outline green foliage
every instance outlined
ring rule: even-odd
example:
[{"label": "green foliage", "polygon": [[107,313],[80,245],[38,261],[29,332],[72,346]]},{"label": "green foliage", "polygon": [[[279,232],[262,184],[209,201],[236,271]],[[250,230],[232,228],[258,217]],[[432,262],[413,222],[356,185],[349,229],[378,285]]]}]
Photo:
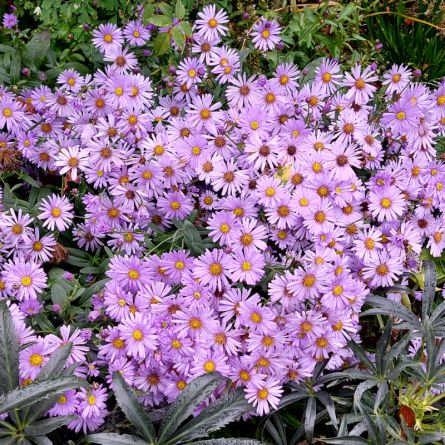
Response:
[{"label": "green foliage", "polygon": [[[381,56],[382,60],[387,63],[405,64],[410,63],[426,72],[430,79],[439,79],[445,75],[445,51],[444,40],[438,31],[443,25],[444,10],[440,7],[442,2],[438,0],[423,0],[415,2],[400,0],[393,2],[385,0],[376,4],[375,11],[369,8],[366,17],[367,30],[366,34],[369,39],[375,40],[379,39],[383,45]],[[367,6],[369,2],[361,2]]]},{"label": "green foliage", "polygon": [[11,315],[5,301],[0,301],[0,333],[2,341],[0,348],[0,414],[8,413],[8,418],[0,422],[0,431],[1,443],[7,443],[12,445],[30,443],[51,445],[53,443],[45,436],[58,428],[65,425],[72,420],[73,416],[62,416],[40,420],[54,404],[61,393],[69,389],[81,387],[86,383],[72,376],[72,371],[64,371],[64,366],[72,349],[72,344],[68,343],[55,352],[41,371],[38,378],[33,382],[25,386],[19,386],[19,343]]},{"label": "green foliage", "polygon": [[[91,435],[87,438],[91,443],[107,445],[170,445],[190,443],[195,439],[205,438],[252,409],[250,405],[246,400],[242,391],[233,391],[227,392],[218,399],[211,403],[196,416],[188,420],[195,410],[199,406],[219,387],[227,383],[218,373],[212,373],[201,376],[189,383],[172,405],[170,405],[162,421],[157,434],[148,414],[138,401],[133,391],[127,388],[122,377],[119,373],[113,373],[113,385],[117,402],[127,418],[133,425],[140,437],[125,434],[107,433],[100,433]],[[211,439],[194,442],[192,444],[213,445],[260,445],[264,442],[248,439]]]}]

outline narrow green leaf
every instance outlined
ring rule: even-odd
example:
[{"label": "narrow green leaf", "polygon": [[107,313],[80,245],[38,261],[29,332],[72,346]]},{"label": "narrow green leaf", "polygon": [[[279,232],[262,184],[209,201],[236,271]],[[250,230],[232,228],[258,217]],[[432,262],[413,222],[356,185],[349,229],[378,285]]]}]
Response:
[{"label": "narrow green leaf", "polygon": [[239,418],[243,414],[254,408],[248,403],[243,390],[231,391],[219,399],[212,403],[199,414],[177,431],[164,445],[186,442],[196,439],[207,437],[210,433],[220,429]]},{"label": "narrow green leaf", "polygon": [[304,419],[304,426],[307,442],[311,442],[313,437],[316,417],[316,401],[315,397],[309,397],[306,407]]},{"label": "narrow green leaf", "polygon": [[211,439],[194,442],[193,441],[193,445],[269,445],[268,443],[259,441],[253,439],[241,438],[224,438],[222,439]]},{"label": "narrow green leaf", "polygon": [[88,385],[88,383],[77,378],[71,377],[62,378],[51,380],[46,380],[42,382],[35,382],[25,387],[17,388],[7,394],[2,395],[0,398],[0,413],[5,413],[14,409],[26,407],[36,402],[52,395],[59,394],[65,390]]},{"label": "narrow green leaf", "polygon": [[171,41],[171,37],[169,33],[161,33],[156,36],[156,37],[154,41],[154,51],[157,56],[162,55],[166,53],[170,48]]},{"label": "narrow green leaf", "polygon": [[422,317],[423,319],[427,316],[431,315],[431,311],[435,294],[436,287],[437,283],[437,274],[436,267],[433,261],[429,260],[423,261],[424,271],[424,290],[422,300]]},{"label": "narrow green leaf", "polygon": [[19,385],[19,341],[17,337],[16,331],[9,309],[4,300],[0,302],[0,393],[3,394],[13,390]]},{"label": "narrow green leaf", "polygon": [[169,408],[159,430],[158,442],[162,444],[167,441],[188,417],[191,416],[196,407],[203,401],[207,399],[212,393],[223,381],[222,376],[218,373],[211,373],[199,377],[190,382]]},{"label": "narrow green leaf", "polygon": [[150,419],[132,391],[126,385],[122,375],[118,372],[114,372],[112,377],[113,381],[113,389],[117,402],[128,419],[139,433],[149,442],[155,442],[156,436],[154,427]]},{"label": "narrow green leaf", "polygon": [[25,433],[31,436],[42,436],[48,434],[56,429],[61,427],[67,424],[72,420],[76,418],[75,416],[56,416],[58,417],[53,417],[36,422],[29,425],[25,427]]},{"label": "narrow green leaf", "polygon": [[323,438],[323,442],[325,442],[329,444],[344,445],[369,445],[369,442],[365,439],[361,437],[357,436],[342,436],[344,437],[331,438],[327,439]]},{"label": "narrow green leaf", "polygon": [[123,434],[125,435],[121,435],[114,433],[100,433],[87,436],[87,440],[92,443],[102,445],[148,445],[146,441],[139,438],[135,436],[129,435]]}]

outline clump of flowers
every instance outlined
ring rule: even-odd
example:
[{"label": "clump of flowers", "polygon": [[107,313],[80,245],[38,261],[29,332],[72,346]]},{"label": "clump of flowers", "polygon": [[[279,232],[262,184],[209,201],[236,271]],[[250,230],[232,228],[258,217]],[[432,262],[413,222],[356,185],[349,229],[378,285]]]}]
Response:
[{"label": "clump of flowers", "polygon": [[[89,366],[79,366],[77,374],[96,379],[102,372],[103,383],[92,383],[91,390],[67,391],[48,414],[79,416],[70,425],[75,431],[99,428],[107,412],[105,402],[112,372],[119,371],[127,383],[144,394],[141,398],[147,407],[172,402],[194,377],[217,371],[231,379],[235,386],[242,387],[258,415],[277,407],[285,383],[310,377],[317,363],[329,357],[328,370],[358,362],[346,345],[351,338],[360,341],[358,315],[369,291],[406,282],[406,274],[418,271],[421,249],[428,248],[433,256],[440,256],[445,246],[444,193],[445,165],[437,159],[435,145],[445,128],[445,83],[433,88],[414,81],[410,69],[397,65],[382,77],[371,67],[357,66],[345,73],[335,60],[324,60],[310,81],[291,62],[278,65],[272,76],[241,71],[238,51],[221,42],[228,33],[226,12],[208,5],[195,22],[191,54],[172,69],[166,86],[153,86],[149,78],[139,72],[138,60],[129,47],[144,45],[151,33],[138,22],[131,22],[123,30],[110,23],[93,32],[93,41],[109,65],[87,77],[69,69],[59,76],[55,90],[42,86],[15,94],[3,87],[0,92],[0,125],[4,126],[2,150],[15,151],[27,164],[46,172],[56,172],[78,187],[76,193],[63,190],[39,200],[36,217],[7,208],[1,215],[2,256],[1,295],[26,304],[26,310],[11,304],[25,345],[34,342],[22,350],[22,380],[34,380],[48,357],[62,341],[73,341],[72,363],[85,363],[91,331],[61,329],[62,340],[52,334],[41,338],[24,325],[22,311],[39,312],[38,300],[47,285],[43,264],[54,258],[60,233],[70,232],[78,248],[93,253],[105,247],[112,251],[105,288],[93,297],[89,320],[102,325],[94,334],[99,350]],[[149,249],[145,237],[172,230],[177,220],[186,220],[207,231],[213,246],[194,256],[183,242],[180,248]],[[262,51],[272,49],[279,41],[279,24],[262,18],[252,29],[253,44]],[[223,88],[218,95],[204,82],[209,78]],[[73,203],[80,200],[85,212],[76,216]]]}]

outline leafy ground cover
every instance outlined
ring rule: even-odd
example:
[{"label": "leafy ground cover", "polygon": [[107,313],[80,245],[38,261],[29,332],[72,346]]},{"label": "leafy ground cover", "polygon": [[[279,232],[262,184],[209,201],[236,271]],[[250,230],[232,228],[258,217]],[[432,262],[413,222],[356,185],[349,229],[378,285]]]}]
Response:
[{"label": "leafy ground cover", "polygon": [[[391,443],[421,444],[441,443],[445,436],[443,412],[444,354],[443,250],[445,246],[443,141],[445,117],[440,3],[263,4],[179,1],[135,5],[130,2],[17,2],[4,8],[0,50],[0,150],[2,210],[1,214],[0,313],[0,443],[10,444],[208,444]],[[401,40],[411,47],[411,52],[400,52]]]}]

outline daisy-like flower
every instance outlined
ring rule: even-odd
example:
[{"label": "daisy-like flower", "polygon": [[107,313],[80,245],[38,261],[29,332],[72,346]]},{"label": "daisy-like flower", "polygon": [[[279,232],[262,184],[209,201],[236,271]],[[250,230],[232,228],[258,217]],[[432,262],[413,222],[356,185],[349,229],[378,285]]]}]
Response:
[{"label": "daisy-like flower", "polygon": [[281,28],[277,21],[273,20],[268,20],[264,17],[254,25],[251,34],[252,38],[252,42],[256,48],[262,51],[266,51],[274,49],[277,43],[281,42],[280,32],[281,34]]},{"label": "daisy-like flower", "polygon": [[213,290],[220,290],[229,286],[228,277],[228,267],[230,263],[230,259],[227,254],[225,254],[223,250],[215,249],[211,251],[207,250],[204,254],[194,260],[193,276],[203,284],[208,285]]},{"label": "daisy-like flower", "polygon": [[121,333],[121,337],[125,342],[127,353],[132,357],[139,359],[144,359],[150,351],[156,350],[157,344],[157,337],[155,328],[154,328],[152,320],[146,315],[142,315],[140,312],[135,314],[131,314],[120,323],[119,328]]},{"label": "daisy-like flower", "polygon": [[30,299],[37,299],[39,294],[47,287],[47,278],[45,273],[41,267],[37,264],[32,262],[23,263],[17,262],[6,263],[4,279],[6,289],[19,300]]},{"label": "daisy-like flower", "polygon": [[264,275],[264,271],[265,263],[263,255],[253,250],[246,250],[244,249],[236,253],[232,258],[228,265],[228,269],[232,280],[236,282],[242,281],[249,285],[254,285],[258,283]]},{"label": "daisy-like flower", "polygon": [[321,84],[325,95],[329,95],[334,93],[339,87],[342,76],[340,72],[340,67],[339,63],[335,60],[329,59],[324,59],[321,64],[321,65],[316,68],[315,73],[315,81]]},{"label": "daisy-like flower", "polygon": [[43,367],[49,359],[50,351],[47,344],[46,340],[42,338],[38,338],[37,342],[30,346],[20,352],[19,365],[20,363],[20,376],[24,379],[29,379],[34,380],[38,375]]},{"label": "daisy-like flower", "polygon": [[198,17],[195,21],[195,25],[197,29],[197,34],[210,41],[227,34],[228,28],[226,25],[229,21],[227,14],[223,9],[217,11],[215,4],[205,6],[202,11],[198,13]]},{"label": "daisy-like flower", "polygon": [[372,227],[367,230],[362,232],[361,232],[353,242],[354,245],[353,250],[358,257],[362,258],[365,262],[369,262],[371,258],[375,258],[378,256],[378,252],[383,248],[381,241],[382,233],[377,227]]},{"label": "daisy-like flower", "polygon": [[341,86],[347,87],[348,90],[345,97],[358,105],[365,105],[370,99],[377,88],[370,83],[377,81],[378,79],[370,66],[366,67],[363,71],[361,65],[357,64],[351,70],[351,74],[347,72]]},{"label": "daisy-like flower", "polygon": [[381,85],[387,85],[386,94],[390,95],[395,92],[398,93],[402,92],[409,83],[411,79],[412,74],[410,70],[402,65],[399,66],[394,63],[389,71],[383,75],[384,80]]},{"label": "daisy-like flower", "polygon": [[143,290],[150,284],[151,280],[149,272],[149,268],[146,262],[132,255],[126,255],[124,256],[116,256],[111,259],[107,273],[107,276],[115,280],[124,291],[129,291],[134,292],[138,290]]},{"label": "daisy-like flower", "polygon": [[363,268],[363,278],[369,281],[369,286],[373,288],[382,286],[387,287],[392,286],[403,271],[402,261],[400,257],[390,257],[386,251],[381,251],[376,258],[371,258],[368,264]]},{"label": "daisy-like flower", "polygon": [[98,416],[102,416],[106,410],[107,390],[100,385],[95,384],[88,390],[82,386],[78,394],[79,404],[77,410],[82,418],[87,419],[91,417]]},{"label": "daisy-like flower", "polygon": [[72,181],[76,181],[78,177],[78,170],[83,170],[88,164],[88,158],[89,156],[86,151],[81,149],[77,146],[73,146],[71,147],[62,149],[57,155],[55,161],[55,165],[60,168],[59,173],[62,175],[66,173]]},{"label": "daisy-like flower", "polygon": [[150,38],[150,31],[146,29],[141,21],[135,20],[127,23],[123,31],[123,35],[130,45],[135,46],[143,46]]},{"label": "daisy-like flower", "polygon": [[440,257],[445,247],[445,223],[440,219],[436,220],[431,230],[431,235],[429,236],[427,246],[430,250],[432,257]]},{"label": "daisy-like flower", "polygon": [[12,98],[8,96],[4,96],[0,101],[0,128],[6,127],[7,130],[13,134],[16,134],[26,127],[30,123],[24,112],[24,108],[22,104]]},{"label": "daisy-like flower", "polygon": [[246,399],[255,407],[258,414],[261,415],[269,414],[271,408],[277,409],[283,390],[282,386],[279,381],[269,376],[270,377],[260,374],[256,374],[248,381],[245,389]]},{"label": "daisy-like flower", "polygon": [[193,85],[202,81],[206,74],[206,70],[203,64],[199,60],[198,58],[186,58],[178,65],[177,76],[177,81],[181,84],[185,84],[189,88]]},{"label": "daisy-like flower", "polygon": [[126,48],[119,48],[110,50],[105,54],[104,60],[108,62],[112,62],[112,67],[117,73],[122,74],[129,72],[134,69],[138,66],[138,62],[136,56],[132,53]]},{"label": "daisy-like flower", "polygon": [[61,395],[57,400],[54,406],[48,411],[48,415],[52,417],[57,416],[62,416],[71,415],[75,414],[78,403],[76,390],[68,390]]},{"label": "daisy-like flower", "polygon": [[390,187],[382,192],[371,192],[368,197],[369,201],[369,209],[374,217],[376,217],[379,222],[386,220],[390,221],[395,220],[403,214],[406,204],[402,194],[395,187]]},{"label": "daisy-like flower", "polygon": [[39,208],[42,213],[38,214],[38,218],[44,221],[42,225],[50,230],[54,230],[55,226],[60,231],[64,231],[71,225],[73,216],[73,206],[65,196],[61,197],[55,194],[53,194],[43,200]]},{"label": "daisy-like flower", "polygon": [[93,31],[93,37],[92,42],[101,52],[106,54],[110,51],[117,50],[121,47],[124,42],[121,30],[116,25],[108,23],[99,25],[98,29]]}]

